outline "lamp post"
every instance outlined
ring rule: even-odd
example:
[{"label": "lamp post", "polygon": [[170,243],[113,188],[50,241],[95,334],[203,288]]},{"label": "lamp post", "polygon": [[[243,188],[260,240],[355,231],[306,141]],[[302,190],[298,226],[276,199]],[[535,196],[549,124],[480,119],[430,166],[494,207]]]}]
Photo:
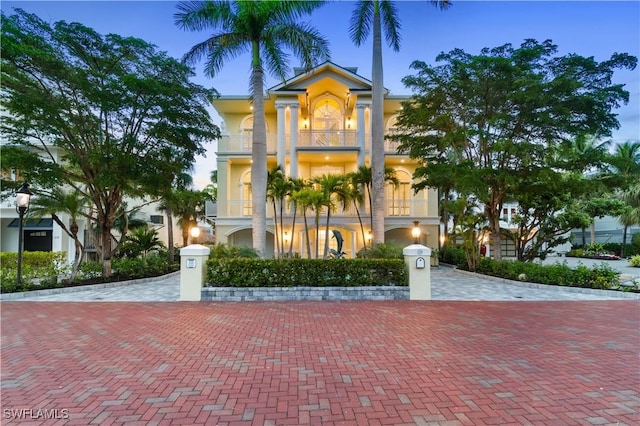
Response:
[{"label": "lamp post", "polygon": [[419,226],[419,224],[420,222],[416,220],[417,221],[413,221],[413,225],[414,225],[411,233],[414,239],[414,244],[419,244],[420,237],[421,233]]},{"label": "lamp post", "polygon": [[23,220],[25,215],[29,208],[30,198],[33,194],[29,189],[29,183],[24,182],[20,188],[16,192],[16,210],[19,216],[19,227],[18,246],[17,269],[17,286],[21,285],[23,241]]}]

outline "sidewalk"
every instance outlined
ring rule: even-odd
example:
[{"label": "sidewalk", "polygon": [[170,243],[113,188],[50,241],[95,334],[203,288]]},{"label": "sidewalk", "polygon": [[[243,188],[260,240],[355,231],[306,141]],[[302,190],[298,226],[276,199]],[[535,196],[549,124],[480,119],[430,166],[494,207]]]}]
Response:
[{"label": "sidewalk", "polygon": [[[581,300],[599,300],[640,299],[640,294],[625,293],[614,291],[605,291],[514,282],[506,283],[500,279],[457,271],[447,267],[432,268],[432,300],[505,301]],[[140,283],[103,288],[82,290],[78,288],[54,290],[58,294],[32,295],[27,293],[2,295],[2,301],[12,300],[21,301],[57,301],[72,302],[76,301],[93,302],[97,301],[124,302],[160,302],[177,301],[179,297],[179,273],[174,273],[159,279],[144,280]]]}]

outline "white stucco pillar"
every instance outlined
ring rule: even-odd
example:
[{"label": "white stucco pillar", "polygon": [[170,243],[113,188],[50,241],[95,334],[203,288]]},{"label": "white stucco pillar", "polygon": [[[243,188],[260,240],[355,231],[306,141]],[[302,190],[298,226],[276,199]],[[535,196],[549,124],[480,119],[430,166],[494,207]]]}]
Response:
[{"label": "white stucco pillar", "polygon": [[286,104],[276,102],[277,120],[277,152],[276,154],[277,164],[282,166],[284,170],[285,164],[286,145],[286,141],[285,124]]},{"label": "white stucco pillar", "polygon": [[289,153],[290,169],[289,175],[293,178],[298,178],[298,169],[297,148],[299,125],[299,103],[291,103],[290,106],[290,151]]},{"label": "white stucco pillar", "polygon": [[410,300],[431,300],[430,258],[431,254],[431,249],[425,246],[418,244],[413,244],[403,249],[403,254],[409,273]]},{"label": "white stucco pillar", "polygon": [[218,209],[217,213],[218,217],[229,217],[229,201],[228,197],[229,193],[228,188],[228,158],[224,158],[218,157],[217,162],[217,191]]},{"label": "white stucco pillar", "polygon": [[205,282],[207,273],[206,262],[210,252],[210,248],[196,244],[185,247],[180,250],[181,261],[180,276],[180,301],[200,301],[202,288]]},{"label": "white stucco pillar", "polygon": [[358,167],[365,165],[365,137],[366,133],[365,122],[365,108],[368,106],[365,104],[358,103],[355,105],[357,113],[356,117],[357,121],[356,132],[356,141],[359,148],[358,161]]}]

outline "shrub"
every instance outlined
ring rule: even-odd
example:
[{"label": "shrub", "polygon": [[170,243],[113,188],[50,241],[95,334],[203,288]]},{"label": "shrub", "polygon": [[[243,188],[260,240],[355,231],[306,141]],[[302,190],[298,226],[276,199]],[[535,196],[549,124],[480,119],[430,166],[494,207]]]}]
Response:
[{"label": "shrub", "polygon": [[391,243],[380,243],[375,245],[371,248],[364,248],[357,252],[356,256],[357,258],[378,259],[403,259],[403,247],[399,245]]},{"label": "shrub", "polygon": [[640,267],[640,255],[636,255],[632,257],[629,262],[629,266],[634,267]]},{"label": "shrub", "polygon": [[22,260],[22,275],[21,279],[22,285],[18,289],[17,282],[17,253],[4,252],[0,253],[0,286],[3,293],[7,292],[26,291],[35,288],[47,288],[47,286],[58,286],[57,281],[57,277],[65,272],[68,268],[66,261],[66,252],[37,252],[28,251],[23,253]]},{"label": "shrub", "polygon": [[441,262],[457,266],[466,269],[467,262],[465,253],[463,248],[455,246],[451,246],[444,249],[440,250],[440,260]]},{"label": "shrub", "polygon": [[143,258],[126,258],[114,259],[112,265],[114,273],[115,279],[131,279],[158,276],[171,272],[175,269],[175,265],[169,264],[167,256],[163,253],[152,253]]},{"label": "shrub", "polygon": [[260,258],[256,250],[250,247],[240,246],[235,246],[222,243],[219,243],[215,245],[210,247],[209,259],[240,258]]},{"label": "shrub", "polygon": [[208,264],[207,283],[211,286],[256,287],[283,287],[306,286],[320,287],[333,286],[369,286],[408,285],[407,277],[404,261],[397,259],[353,259],[337,260],[315,259],[285,259],[287,260],[235,258],[228,259],[210,258]]},{"label": "shrub", "polygon": [[565,262],[549,265],[507,260],[498,262],[488,258],[481,258],[477,272],[484,274],[514,280],[521,280],[521,276],[526,276],[528,281],[538,283],[588,288],[605,289],[618,287],[620,283],[619,273],[604,263],[591,269],[581,264],[573,270]]}]

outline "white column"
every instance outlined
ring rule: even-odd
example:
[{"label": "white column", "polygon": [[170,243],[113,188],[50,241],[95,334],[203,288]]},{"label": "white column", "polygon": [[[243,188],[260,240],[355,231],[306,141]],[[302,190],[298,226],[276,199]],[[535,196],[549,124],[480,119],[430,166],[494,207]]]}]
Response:
[{"label": "white column", "polygon": [[367,105],[359,103],[355,105],[357,112],[357,123],[356,138],[357,144],[360,148],[358,156],[358,167],[365,165],[365,137],[366,133],[365,122],[365,109]]},{"label": "white column", "polygon": [[217,191],[218,209],[217,213],[218,217],[229,217],[228,195],[229,194],[228,187],[228,158],[217,157]]},{"label": "white column", "polygon": [[409,271],[410,300],[431,300],[430,255],[431,257],[431,249],[425,246],[418,244],[414,244],[403,248],[404,259]]},{"label": "white column", "polygon": [[180,301],[200,301],[202,288],[206,280],[206,275],[207,271],[206,264],[210,251],[208,247],[196,244],[185,247],[180,250],[181,263],[180,276]]},{"label": "white column", "polygon": [[291,103],[290,106],[290,151],[289,156],[290,160],[290,170],[289,175],[293,178],[298,178],[298,167],[297,148],[298,135],[299,127],[298,128],[299,121],[299,116],[298,118],[299,110],[299,103]]},{"label": "white column", "polygon": [[285,121],[286,105],[281,103],[276,102],[277,118],[277,164],[282,166],[284,170],[285,162],[286,141],[285,126],[286,128]]}]

